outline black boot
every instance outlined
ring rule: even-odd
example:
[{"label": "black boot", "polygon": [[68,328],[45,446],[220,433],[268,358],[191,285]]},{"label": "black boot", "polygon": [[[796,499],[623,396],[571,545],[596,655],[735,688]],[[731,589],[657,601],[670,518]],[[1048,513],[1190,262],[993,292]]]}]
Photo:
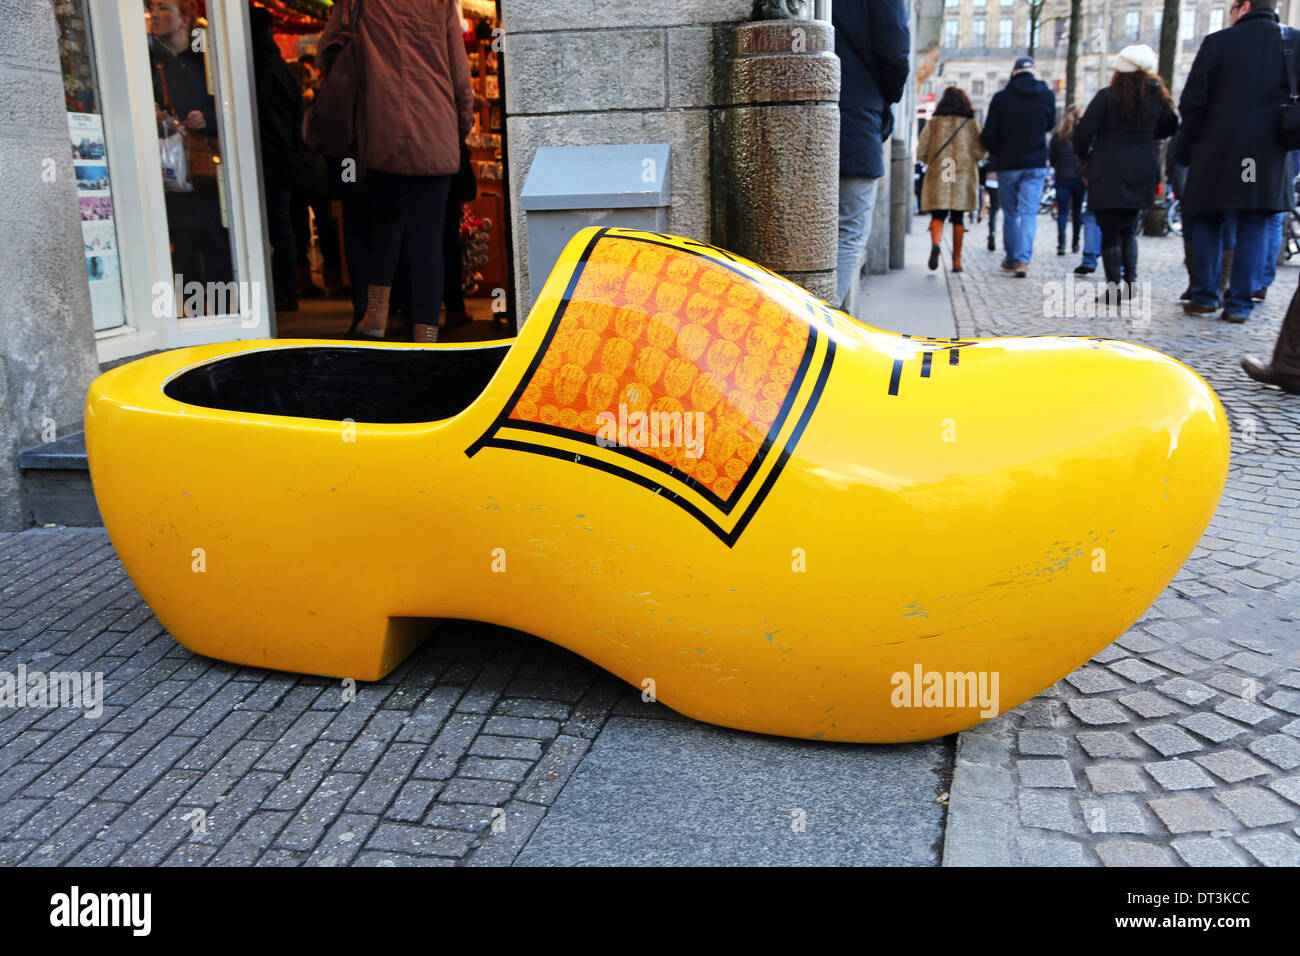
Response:
[{"label": "black boot", "polygon": [[1066,234],[1064,229],[1058,229],[1058,237],[1057,256],[1063,256],[1066,254]]},{"label": "black boot", "polygon": [[1098,304],[1108,307],[1117,307],[1119,300],[1123,256],[1121,245],[1102,245],[1101,256],[1106,281],[1104,286],[1098,293],[1097,300]]},{"label": "black boot", "polygon": [[1125,293],[1130,300],[1133,295],[1133,286],[1137,279],[1137,267],[1138,247],[1136,233],[1128,233],[1122,239],[1122,262],[1125,286]]},{"label": "black boot", "polygon": [[1075,222],[1073,229],[1073,234],[1071,251],[1074,253],[1078,253],[1080,249],[1080,225]]}]

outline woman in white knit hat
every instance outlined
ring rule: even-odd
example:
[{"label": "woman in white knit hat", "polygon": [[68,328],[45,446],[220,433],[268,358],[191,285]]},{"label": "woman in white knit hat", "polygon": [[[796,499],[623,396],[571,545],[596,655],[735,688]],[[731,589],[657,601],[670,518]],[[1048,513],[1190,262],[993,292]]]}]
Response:
[{"label": "woman in white knit hat", "polygon": [[1156,140],[1170,137],[1180,126],[1169,93],[1156,73],[1157,55],[1148,45],[1142,44],[1125,47],[1113,59],[1114,72],[1109,86],[1099,91],[1074,129],[1072,140],[1075,151],[1082,160],[1088,193],[1088,203],[1102,231],[1102,257],[1106,279],[1105,301],[1115,305],[1122,280],[1129,295],[1137,276],[1137,230],[1140,213],[1153,205],[1160,172]]}]

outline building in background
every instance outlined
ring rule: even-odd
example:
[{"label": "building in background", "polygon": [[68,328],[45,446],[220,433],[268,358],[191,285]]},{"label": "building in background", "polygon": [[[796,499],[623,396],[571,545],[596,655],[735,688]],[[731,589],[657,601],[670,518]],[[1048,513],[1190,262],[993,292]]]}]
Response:
[{"label": "building in background", "polygon": [[[993,94],[1006,84],[1014,60],[1031,49],[1029,0],[942,0],[938,50],[933,71],[920,85],[921,103],[934,102],[946,87],[954,84],[967,91],[981,119]],[[1144,43],[1159,52],[1164,0],[1082,0],[1080,41],[1078,54],[1076,102],[1084,107],[1111,76],[1110,58],[1126,45]],[[1064,106],[1071,0],[1043,0],[1033,45],[1037,73],[1058,95],[1058,106]],[[1175,61],[1173,94],[1178,97],[1203,35],[1228,27],[1230,3],[1224,0],[1182,0],[1178,51]],[[1297,12],[1287,8],[1300,5],[1293,0],[1282,0],[1278,10],[1285,23]]]}]

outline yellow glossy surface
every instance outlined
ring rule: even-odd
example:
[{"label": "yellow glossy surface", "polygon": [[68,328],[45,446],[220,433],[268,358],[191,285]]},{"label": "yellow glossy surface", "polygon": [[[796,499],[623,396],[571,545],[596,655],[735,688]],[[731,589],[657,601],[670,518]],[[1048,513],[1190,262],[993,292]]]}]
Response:
[{"label": "yellow glossy surface", "polygon": [[[751,731],[833,740],[884,742],[933,738],[977,723],[991,708],[903,689],[898,675],[965,674],[997,685],[996,710],[1005,711],[1059,680],[1123,632],[1163,590],[1200,538],[1224,487],[1230,442],[1222,406],[1197,374],[1162,354],[1123,342],[1049,337],[951,341],[914,340],[864,326],[760,268],[687,240],[617,229],[582,231],[569,246],[488,388],[452,419],[411,425],[356,423],[352,442],[338,421],[232,412],[181,404],[162,394],[165,382],[188,368],[252,350],[341,347],[328,341],[242,342],[155,354],[100,376],[87,398],[87,443],[96,496],[112,541],[139,590],[175,638],[194,651],[236,663],[367,680],[386,675],[428,631],[428,618],[470,618],[521,629],[575,651],[692,718]],[[707,411],[703,455],[599,446],[591,415],[620,401],[642,409]],[[479,346],[373,344],[351,348],[455,350]]]}]

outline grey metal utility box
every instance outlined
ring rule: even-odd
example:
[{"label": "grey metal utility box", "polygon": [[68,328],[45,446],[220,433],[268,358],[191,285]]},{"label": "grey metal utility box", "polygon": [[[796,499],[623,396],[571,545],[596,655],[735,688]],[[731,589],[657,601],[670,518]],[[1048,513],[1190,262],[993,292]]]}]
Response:
[{"label": "grey metal utility box", "polygon": [[590,226],[615,226],[660,231],[667,229],[667,210],[671,197],[668,182],[670,144],[595,145],[572,147],[538,147],[520,195],[526,220],[531,297],[534,303],[567,242],[582,228]]}]

